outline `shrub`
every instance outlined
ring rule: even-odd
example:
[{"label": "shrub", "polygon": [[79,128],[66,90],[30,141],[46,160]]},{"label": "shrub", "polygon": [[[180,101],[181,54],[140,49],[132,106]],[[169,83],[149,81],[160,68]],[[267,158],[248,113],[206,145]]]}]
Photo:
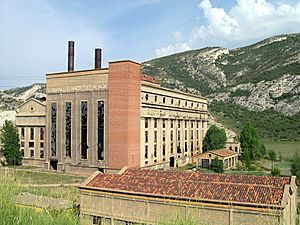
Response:
[{"label": "shrub", "polygon": [[274,167],[271,172],[272,176],[280,176],[281,171],[278,167]]}]

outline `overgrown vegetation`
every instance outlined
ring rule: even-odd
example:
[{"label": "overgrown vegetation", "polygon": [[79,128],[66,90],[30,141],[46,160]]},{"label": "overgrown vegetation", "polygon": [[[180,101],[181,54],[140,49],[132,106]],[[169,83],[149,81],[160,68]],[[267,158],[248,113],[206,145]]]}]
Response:
[{"label": "overgrown vegetation", "polygon": [[204,151],[214,150],[224,148],[227,139],[226,134],[224,129],[219,129],[217,126],[213,125],[208,129],[208,130],[205,136],[204,141],[203,147]]},{"label": "overgrown vegetation", "polygon": [[80,224],[78,213],[76,209],[66,210],[61,210],[47,209],[38,211],[34,208],[22,207],[16,204],[14,200],[16,195],[20,192],[20,184],[16,180],[14,176],[9,173],[7,174],[0,173],[0,210],[1,214],[0,219],[0,225],[13,225],[17,224],[28,225],[33,225],[37,224],[50,225]]},{"label": "overgrown vegetation", "polygon": [[292,116],[287,116],[274,110],[267,110],[260,112],[250,111],[245,108],[233,103],[226,103],[218,101],[214,101],[210,104],[209,108],[212,114],[218,118],[220,123],[224,124],[227,127],[231,128],[239,134],[241,130],[247,123],[253,124],[256,128],[258,132],[258,136],[260,140],[269,141],[300,141],[300,113]]}]

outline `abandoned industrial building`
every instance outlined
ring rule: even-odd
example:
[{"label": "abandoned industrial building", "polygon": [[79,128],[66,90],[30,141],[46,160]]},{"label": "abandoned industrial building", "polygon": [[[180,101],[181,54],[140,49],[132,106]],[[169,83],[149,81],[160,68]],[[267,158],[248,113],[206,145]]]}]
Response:
[{"label": "abandoned industrial building", "polygon": [[[22,149],[27,164],[40,165],[40,159],[44,160],[44,168],[68,172],[77,170],[90,172],[99,169],[103,171],[118,170],[124,166],[136,167],[135,166],[158,168],[175,167],[194,161],[196,156],[202,152],[202,142],[207,130],[207,99],[202,97],[161,87],[153,77],[142,74],[140,64],[130,61],[124,61],[110,62],[108,68],[101,68],[101,49],[95,49],[95,69],[79,71],[74,71],[74,41],[69,41],[68,72],[52,73],[46,75],[46,103],[43,121],[38,125],[39,129],[45,126],[45,140],[43,144],[46,150],[36,147],[42,143],[35,143],[33,148],[30,132],[35,132],[35,140],[40,131],[31,124],[26,124],[26,139],[21,141]],[[20,108],[17,125],[19,128],[21,137],[23,137],[25,125],[18,121],[24,120],[23,109],[30,107],[35,102],[33,100]],[[29,113],[33,116],[34,112],[29,109]]]},{"label": "abandoned industrial building", "polygon": [[45,129],[46,117],[45,113],[46,109],[46,105],[44,101],[32,98],[20,105],[17,110],[16,119],[16,125],[19,129],[20,145],[23,158],[22,163],[24,165],[38,166],[43,167],[45,159]]},{"label": "abandoned industrial building", "polygon": [[81,193],[81,220],[83,224],[154,224],[182,217],[186,221],[196,221],[200,224],[239,225],[251,225],[255,224],[268,225],[290,225],[295,224],[296,216],[296,198],[297,192],[296,177],[278,177],[222,174],[207,174],[196,172],[182,172],[142,169],[144,168],[124,168],[117,174],[103,174],[97,171],[80,187]]}]

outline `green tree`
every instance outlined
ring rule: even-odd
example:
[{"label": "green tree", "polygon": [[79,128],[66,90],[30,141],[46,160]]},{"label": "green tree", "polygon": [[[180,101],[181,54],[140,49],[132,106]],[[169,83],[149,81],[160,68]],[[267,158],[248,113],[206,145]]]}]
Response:
[{"label": "green tree", "polygon": [[261,154],[261,156],[266,156],[267,155],[267,151],[265,145],[262,143],[260,143],[260,149],[259,150]]},{"label": "green tree", "polygon": [[219,173],[223,173],[224,172],[223,161],[218,159],[218,157],[216,157],[211,161],[211,165],[210,165],[212,170],[215,172]]},{"label": "green tree", "polygon": [[272,162],[272,169],[274,169],[274,161],[276,161],[277,155],[275,151],[271,149],[268,151],[268,157]]},{"label": "green tree", "polygon": [[298,176],[296,177],[300,178],[300,155],[296,152],[293,157],[291,165],[291,172],[292,174]]},{"label": "green tree", "polygon": [[242,154],[242,159],[248,168],[251,163],[251,161],[260,159],[262,157],[262,153],[259,151],[263,151],[263,147],[261,147],[259,142],[257,132],[255,128],[249,123],[247,123],[244,127],[241,133],[240,139]]},{"label": "green tree", "polygon": [[214,125],[212,125],[208,130],[205,137],[203,147],[204,151],[206,151],[218,149],[224,148],[227,139],[226,134],[224,129],[220,129]]},{"label": "green tree", "polygon": [[21,164],[22,156],[20,149],[19,140],[18,130],[17,129],[11,121],[6,120],[3,127],[3,131],[1,139],[3,144],[3,149],[4,156],[8,165],[16,165]]}]

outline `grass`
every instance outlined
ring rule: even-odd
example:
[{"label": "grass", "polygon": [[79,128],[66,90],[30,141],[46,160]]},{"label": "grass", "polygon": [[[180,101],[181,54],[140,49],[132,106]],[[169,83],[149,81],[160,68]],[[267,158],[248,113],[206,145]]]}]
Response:
[{"label": "grass", "polygon": [[278,154],[280,154],[281,153],[284,159],[291,159],[296,152],[298,152],[300,155],[300,142],[264,142],[265,145],[267,149],[272,149]]},{"label": "grass", "polygon": [[78,213],[75,208],[70,210],[56,210],[52,209],[38,210],[31,208],[25,207],[21,207],[16,204],[14,200],[16,195],[21,191],[20,186],[20,182],[16,178],[13,173],[0,173],[0,210],[1,214],[0,219],[0,225],[16,225],[14,224],[30,225],[40,224],[47,225],[55,225],[76,224],[80,224]]},{"label": "grass", "polygon": [[[87,177],[81,176],[74,176],[62,174],[54,173],[43,172],[33,171],[27,171],[15,170],[11,169],[13,172],[15,177],[20,183],[25,184],[62,184],[75,183],[79,183],[83,182],[86,178]],[[0,173],[4,173],[6,169],[0,169]]]}]

